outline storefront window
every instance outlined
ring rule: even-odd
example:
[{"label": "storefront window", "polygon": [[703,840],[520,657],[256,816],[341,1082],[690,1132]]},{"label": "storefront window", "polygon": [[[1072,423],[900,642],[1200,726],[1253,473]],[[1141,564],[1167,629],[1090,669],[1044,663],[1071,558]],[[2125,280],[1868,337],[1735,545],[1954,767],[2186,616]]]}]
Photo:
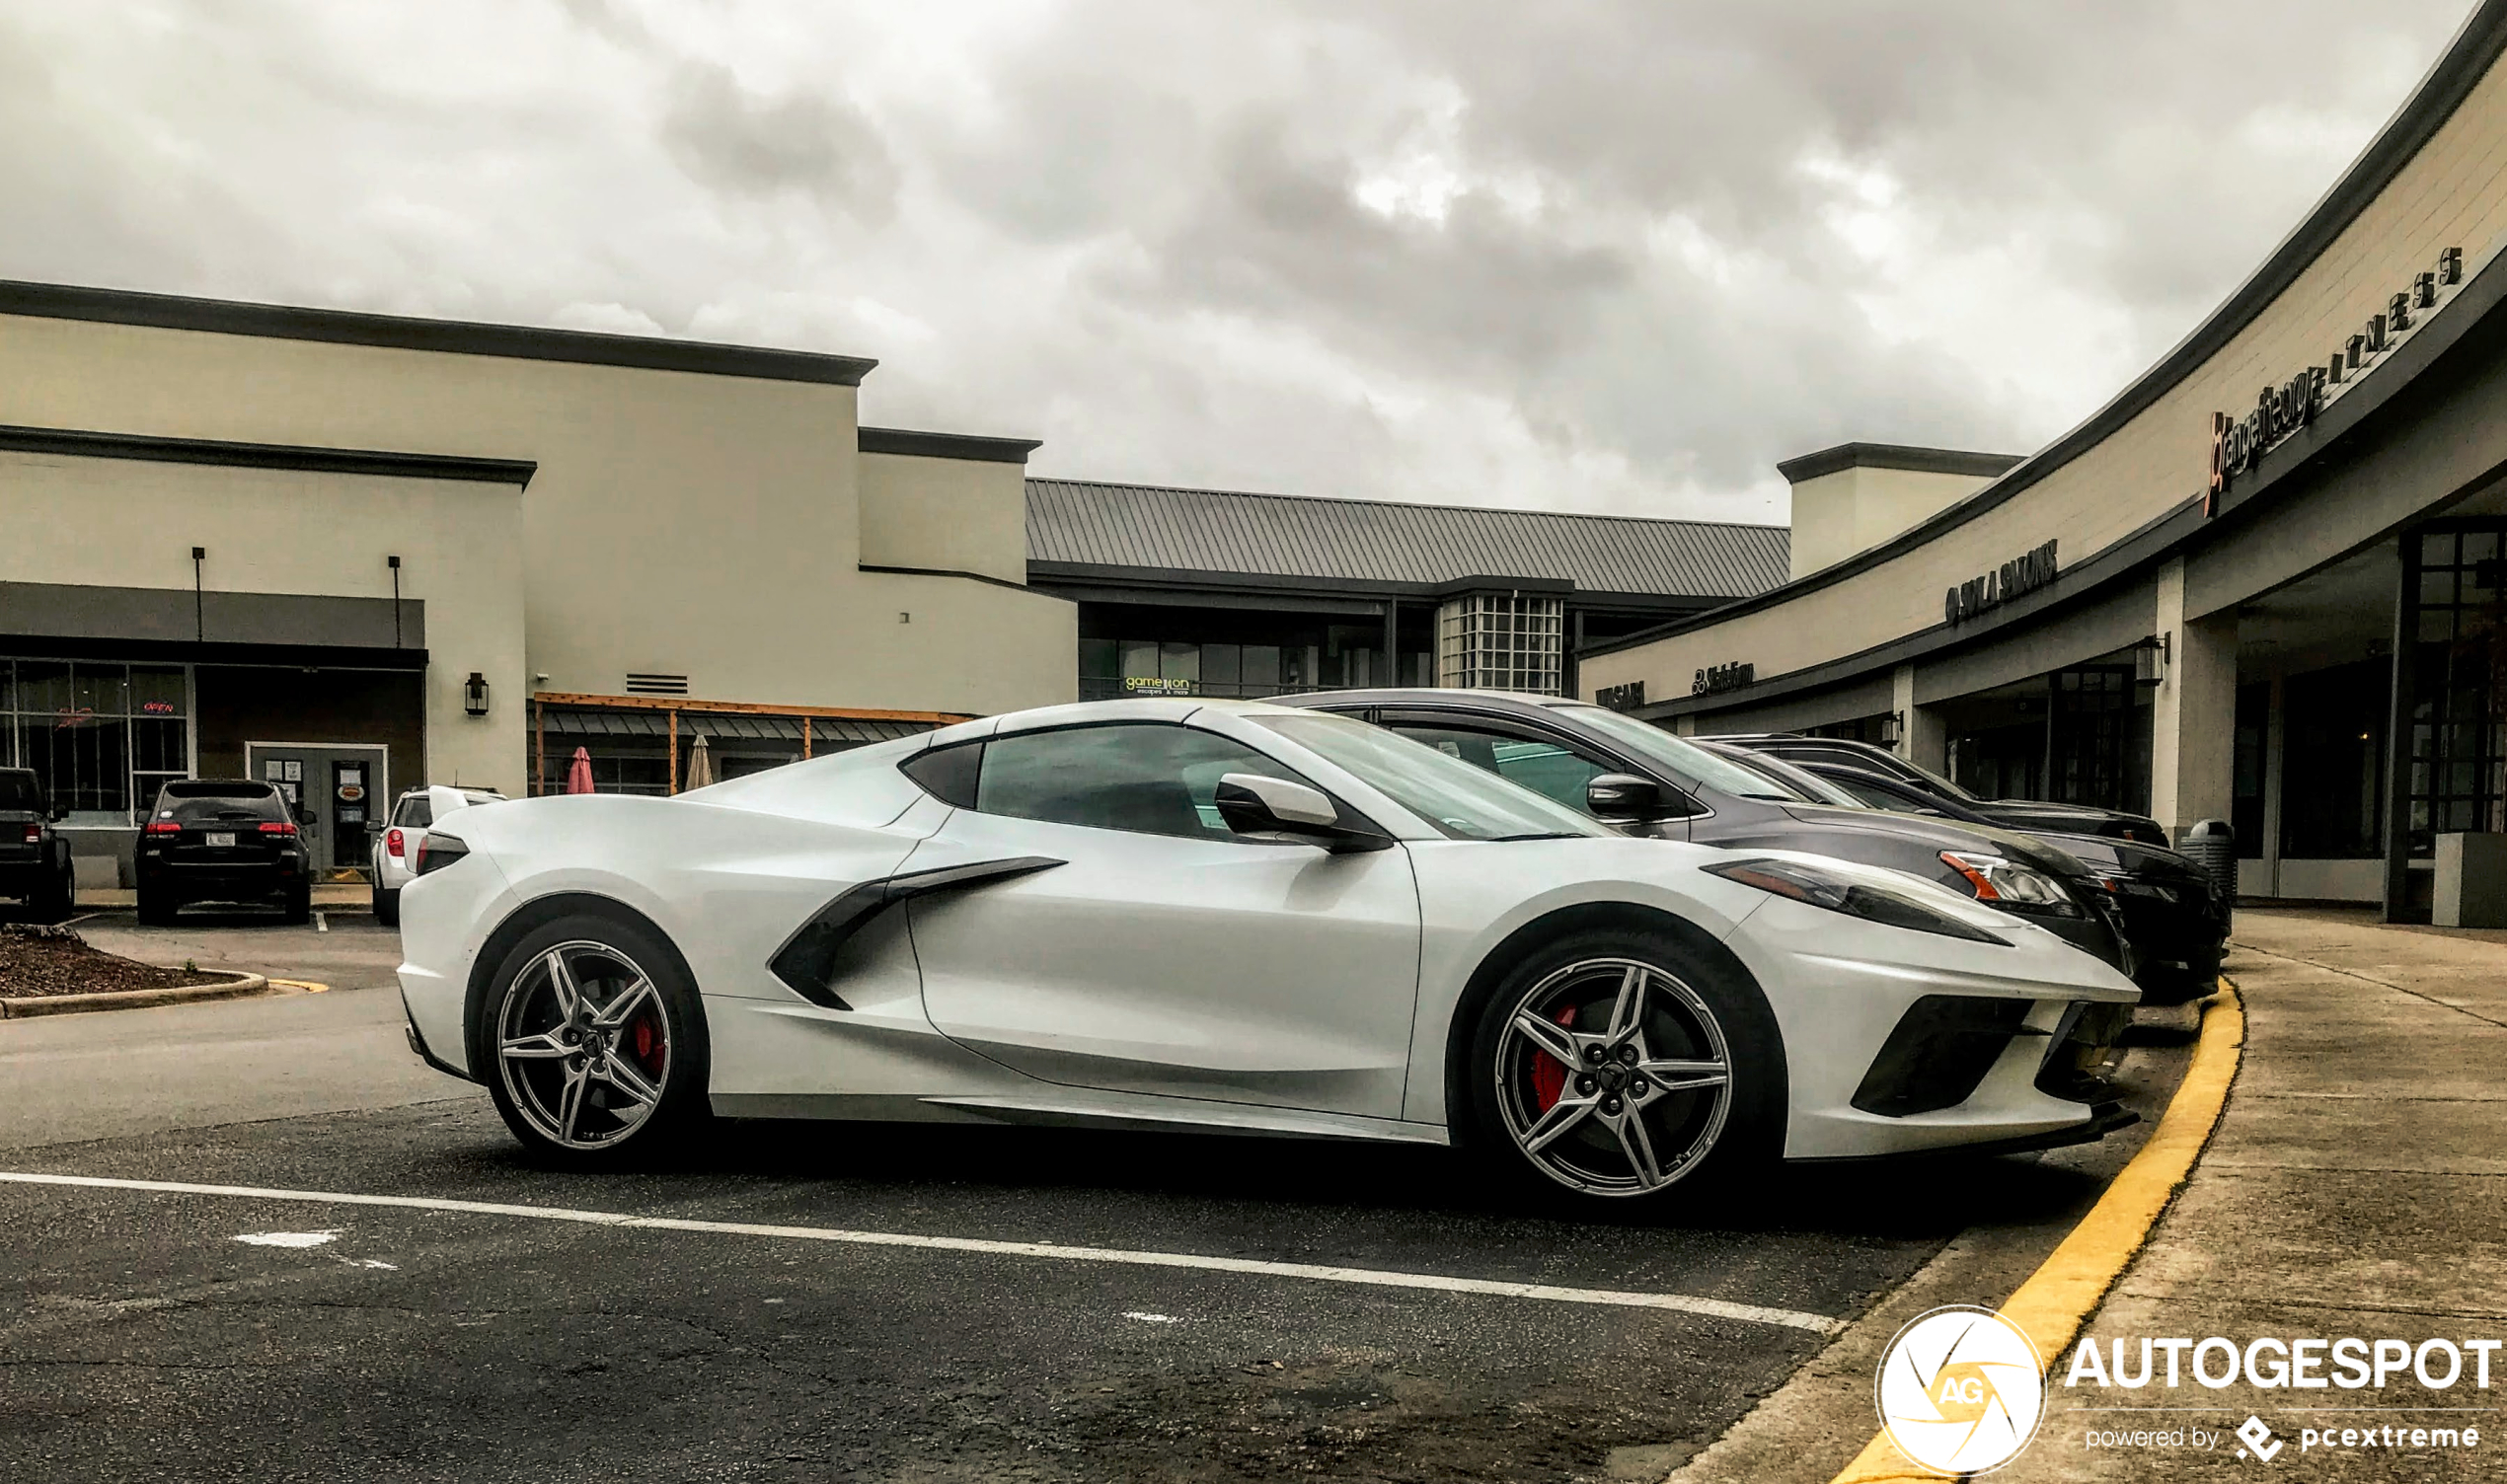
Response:
[{"label": "storefront window", "polygon": [[129,826],[134,807],[144,807],[164,779],[189,777],[190,748],[187,671],[181,666],[138,666],[81,661],[0,659],[0,764],[31,769],[38,775],[53,807],[69,810],[70,825]]},{"label": "storefront window", "polygon": [[2421,535],[2413,655],[2409,839],[2410,853],[2427,856],[2438,834],[2507,830],[2507,563],[2501,560],[2501,532],[2491,529],[2451,528]]}]

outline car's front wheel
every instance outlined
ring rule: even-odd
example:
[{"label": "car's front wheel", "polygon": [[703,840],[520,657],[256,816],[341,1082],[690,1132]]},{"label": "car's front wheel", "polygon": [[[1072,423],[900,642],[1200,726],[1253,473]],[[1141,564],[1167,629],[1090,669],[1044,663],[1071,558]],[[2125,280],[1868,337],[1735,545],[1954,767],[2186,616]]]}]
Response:
[{"label": "car's front wheel", "polygon": [[606,1166],[683,1140],[706,1123],[709,1045],[696,988],[668,945],[641,927],[602,917],[578,916],[546,925],[521,939],[498,965],[484,1003],[479,1048],[482,1074],[508,1128],[531,1150],[560,1163],[583,1167]]},{"label": "car's front wheel", "polygon": [[1487,1156],[1540,1184],[1600,1198],[1649,1198],[1774,1160],[1781,1150],[1786,1102],[1782,1037],[1763,996],[1745,972],[1665,931],[1604,928],[1574,931],[1518,962],[1500,981],[1479,1015],[1468,1064],[1468,1142]]}]

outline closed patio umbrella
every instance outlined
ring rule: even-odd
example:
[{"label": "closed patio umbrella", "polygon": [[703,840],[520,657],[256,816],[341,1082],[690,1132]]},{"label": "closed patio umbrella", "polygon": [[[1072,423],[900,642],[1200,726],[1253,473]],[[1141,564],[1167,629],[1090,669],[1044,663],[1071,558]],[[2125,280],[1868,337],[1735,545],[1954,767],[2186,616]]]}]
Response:
[{"label": "closed patio umbrella", "polygon": [[568,794],[587,794],[594,791],[590,762],[586,747],[578,746],[574,751],[568,773],[565,790]]},{"label": "closed patio umbrella", "polygon": [[687,775],[682,784],[682,792],[708,786],[716,781],[707,736],[701,732],[696,737],[691,751]]}]

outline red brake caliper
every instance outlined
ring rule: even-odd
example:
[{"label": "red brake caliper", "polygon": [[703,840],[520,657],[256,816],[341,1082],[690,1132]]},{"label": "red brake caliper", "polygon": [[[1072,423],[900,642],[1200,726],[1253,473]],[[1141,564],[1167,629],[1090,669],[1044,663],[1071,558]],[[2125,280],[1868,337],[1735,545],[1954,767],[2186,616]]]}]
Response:
[{"label": "red brake caliper", "polygon": [[647,1072],[657,1076],[661,1070],[659,1053],[660,1039],[650,1014],[640,1015],[634,1023],[632,1041],[635,1058]]},{"label": "red brake caliper", "polygon": [[[1532,1059],[1531,1074],[1537,1110],[1542,1113],[1549,1111],[1562,1096],[1568,1074],[1566,1065],[1545,1051],[1536,1051]],[[1559,1010],[1554,1017],[1560,1025],[1572,1027],[1577,1007],[1570,1005]]]}]

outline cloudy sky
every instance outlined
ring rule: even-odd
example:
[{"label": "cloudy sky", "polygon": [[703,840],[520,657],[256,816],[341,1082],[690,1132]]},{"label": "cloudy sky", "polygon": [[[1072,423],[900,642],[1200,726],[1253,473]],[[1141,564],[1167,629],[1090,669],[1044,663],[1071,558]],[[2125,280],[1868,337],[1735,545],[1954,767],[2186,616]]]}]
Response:
[{"label": "cloudy sky", "polygon": [[1784,517],[1776,460],[1850,438],[2025,451],[2053,437],[2178,338],[2296,221],[2436,58],[2469,0],[431,0],[423,5],[327,0],[0,0],[0,276],[697,337],[875,355],[865,421],[1045,438],[1034,473],[1316,493],[1756,520]]}]

